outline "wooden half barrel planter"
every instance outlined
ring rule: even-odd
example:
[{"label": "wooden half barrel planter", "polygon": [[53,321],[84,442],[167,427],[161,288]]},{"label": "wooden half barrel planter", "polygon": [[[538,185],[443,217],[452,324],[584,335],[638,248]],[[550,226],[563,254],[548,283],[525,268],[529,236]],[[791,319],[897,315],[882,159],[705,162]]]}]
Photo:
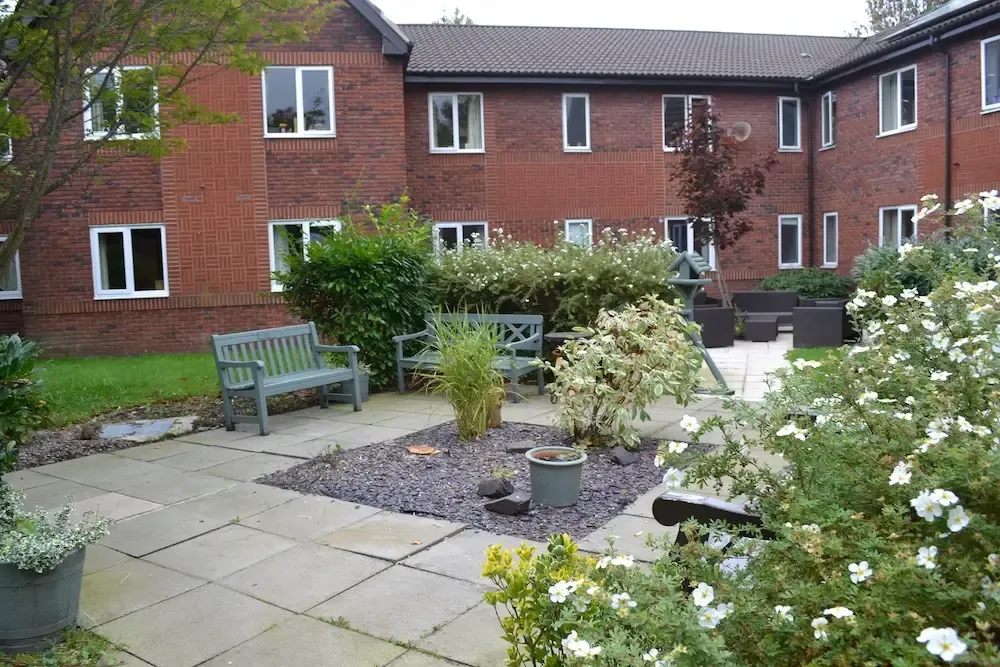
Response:
[{"label": "wooden half barrel planter", "polygon": [[570,506],[576,503],[580,495],[583,465],[588,457],[585,453],[575,448],[558,446],[543,446],[530,449],[525,455],[529,463],[532,503],[556,507]]}]

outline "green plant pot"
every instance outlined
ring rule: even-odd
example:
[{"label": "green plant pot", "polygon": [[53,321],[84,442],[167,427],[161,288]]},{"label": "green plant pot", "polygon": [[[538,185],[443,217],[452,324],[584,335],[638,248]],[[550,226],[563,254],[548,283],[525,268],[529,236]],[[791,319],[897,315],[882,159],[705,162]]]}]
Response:
[{"label": "green plant pot", "polygon": [[9,563],[0,563],[0,653],[12,654],[41,652],[46,650],[62,639],[64,632],[76,625],[83,574],[85,548],[81,548],[68,556],[59,566],[48,572],[40,574],[33,571],[24,571]]},{"label": "green plant pot", "polygon": [[[587,458],[585,453],[574,448],[557,446],[544,446],[531,449],[525,455],[529,462],[532,502],[553,507],[562,507],[574,505],[578,500],[580,491],[583,465]],[[579,455],[572,460],[545,459],[545,454],[564,455]]]}]

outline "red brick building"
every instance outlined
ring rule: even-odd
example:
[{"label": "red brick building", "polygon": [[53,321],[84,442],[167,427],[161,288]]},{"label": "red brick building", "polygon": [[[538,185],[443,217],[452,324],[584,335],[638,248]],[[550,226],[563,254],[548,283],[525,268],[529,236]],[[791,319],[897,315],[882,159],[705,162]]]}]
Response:
[{"label": "red brick building", "polygon": [[[1000,0],[956,0],[916,23],[870,39],[673,31],[477,26],[395,26],[366,0],[348,0],[310,44],[279,47],[265,54],[273,66],[259,78],[226,71],[198,81],[189,94],[219,111],[237,113],[243,122],[222,126],[188,126],[175,131],[189,147],[158,162],[144,156],[116,160],[88,190],[63,189],[47,203],[10,272],[0,278],[0,331],[17,331],[42,342],[49,355],[204,350],[208,334],[278,324],[287,317],[271,273],[288,249],[287,233],[300,240],[330,232],[347,213],[349,203],[389,202],[409,188],[415,206],[437,221],[436,239],[445,244],[501,228],[517,237],[550,244],[560,231],[582,243],[606,228],[651,228],[684,247],[693,244],[670,176],[679,160],[670,143],[692,105],[709,100],[725,125],[751,129],[744,144],[749,155],[779,151],[765,194],[753,201],[754,231],[720,260],[730,281],[751,283],[783,269],[821,265],[844,274],[868,244],[897,244],[915,232],[909,219],[921,195],[932,192],[947,200],[1000,187],[1000,65]],[[79,132],[100,132],[101,117],[87,114]]]}]

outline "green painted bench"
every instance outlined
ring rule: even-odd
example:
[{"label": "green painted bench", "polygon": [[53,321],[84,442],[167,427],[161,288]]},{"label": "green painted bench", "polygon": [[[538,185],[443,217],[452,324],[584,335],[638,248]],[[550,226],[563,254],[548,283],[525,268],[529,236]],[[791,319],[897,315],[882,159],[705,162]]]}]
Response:
[{"label": "green painted bench", "polygon": [[[267,397],[309,388],[319,388],[321,407],[328,408],[329,398],[328,384],[342,383],[342,388],[351,388],[351,394],[332,394],[352,397],[355,411],[361,411],[361,400],[358,367],[358,347],[353,345],[321,345],[314,323],[307,324],[211,336],[213,352],[221,386],[226,429],[232,431],[237,423],[258,423],[261,435],[268,435]],[[235,415],[232,400],[238,397],[255,398],[257,416]],[[349,368],[327,368],[322,356],[323,351],[347,354]]]},{"label": "green painted bench", "polygon": [[[439,354],[429,348],[434,340],[433,325],[435,317],[447,321],[467,320],[479,323],[487,323],[497,327],[501,334],[501,342],[497,345],[500,352],[493,363],[503,376],[510,379],[514,389],[513,400],[519,403],[518,384],[519,378],[532,372],[537,373],[538,394],[544,393],[544,370],[540,367],[536,367],[532,362],[541,356],[543,335],[543,316],[527,314],[498,314],[454,313],[450,314],[426,314],[425,319],[426,329],[416,333],[395,336],[398,387],[400,394],[405,392],[405,370],[436,368],[440,359]],[[424,340],[425,349],[413,355],[405,355],[404,342]]]}]

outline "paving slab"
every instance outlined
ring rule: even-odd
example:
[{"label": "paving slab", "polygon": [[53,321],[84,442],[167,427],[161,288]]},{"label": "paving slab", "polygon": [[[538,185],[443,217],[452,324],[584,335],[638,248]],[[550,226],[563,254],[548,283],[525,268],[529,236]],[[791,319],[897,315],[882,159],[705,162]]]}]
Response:
[{"label": "paving slab", "polygon": [[435,414],[431,414],[416,412],[399,412],[397,416],[378,422],[378,426],[387,427],[420,430],[445,423],[454,419],[451,415]]},{"label": "paving slab", "polygon": [[70,520],[79,521],[83,515],[90,512],[117,521],[161,508],[161,504],[113,492],[71,503],[73,509]]},{"label": "paving slab", "polygon": [[175,439],[161,441],[115,451],[114,455],[122,457],[151,462],[197,449],[199,445],[180,440]]},{"label": "paving slab", "polygon": [[227,431],[222,428],[218,428],[185,435],[178,439],[191,443],[215,446],[224,446],[228,443],[246,438],[259,433],[257,425],[253,425],[253,431],[243,431],[239,430],[231,431]]},{"label": "paving slab", "polygon": [[[177,503],[200,496],[225,489],[235,485],[236,481],[197,472],[179,472],[177,476],[150,482],[135,486],[126,487],[121,490],[123,494],[166,505]],[[200,445],[190,445],[196,448]]]},{"label": "paving slab", "polygon": [[485,587],[431,573],[400,566],[395,566],[376,575],[307,612],[309,616],[334,620],[344,618],[350,627],[375,636],[399,642],[412,642],[423,638],[481,602]]},{"label": "paving slab", "polygon": [[623,510],[623,514],[653,519],[652,508],[653,502],[667,490],[662,485],[658,485],[641,495],[632,503]]},{"label": "paving slab", "polygon": [[482,603],[460,616],[418,643],[416,647],[477,667],[505,667],[507,663],[507,649],[509,645],[502,637],[502,629],[493,606]]},{"label": "paving slab", "polygon": [[215,580],[247,567],[275,554],[295,546],[296,542],[282,537],[236,525],[229,525],[146,556],[150,562],[207,580]]},{"label": "paving slab", "polygon": [[245,642],[275,625],[291,618],[291,613],[213,584],[208,584],[115,620],[101,627],[100,633],[112,641],[127,647],[129,652],[158,667],[193,667]]},{"label": "paving slab", "polygon": [[288,620],[208,662],[202,667],[230,667],[238,665],[258,667],[287,667],[291,666],[314,667],[379,667],[387,664],[406,650],[402,647],[328,624],[312,618],[299,616]]},{"label": "paving slab", "polygon": [[316,540],[326,545],[380,558],[397,561],[424,549],[463,529],[463,524],[384,511],[333,532]]},{"label": "paving slab", "polygon": [[345,448],[352,448],[401,437],[414,432],[410,429],[388,427],[377,424],[362,427],[341,433],[330,439],[340,444]]},{"label": "paving slab", "polygon": [[275,434],[279,434],[298,435],[311,438],[322,438],[336,435],[356,429],[361,425],[357,423],[342,422],[338,421],[315,419],[304,419],[301,423],[288,426],[275,428]]},{"label": "paving slab", "polygon": [[30,470],[20,470],[0,476],[0,479],[14,489],[23,491],[32,488],[55,482],[58,478],[43,474]]},{"label": "paving slab", "polygon": [[482,576],[486,548],[494,544],[500,544],[506,549],[514,549],[524,543],[544,551],[545,545],[529,540],[472,529],[467,529],[403,560],[404,565],[484,585],[492,585],[490,581]]},{"label": "paving slab", "polygon": [[269,486],[251,483],[238,483],[223,490],[180,503],[177,507],[188,511],[218,519],[224,522],[239,521],[300,497],[299,493]]},{"label": "paving slab", "polygon": [[92,544],[87,546],[85,556],[84,571],[84,575],[106,569],[125,562],[131,559],[127,554],[114,550],[99,544]]},{"label": "paving slab", "polygon": [[447,660],[416,650],[411,650],[406,653],[389,664],[387,667],[454,667],[461,664]]},{"label": "paving slab", "polygon": [[363,410],[358,412],[351,411],[342,413],[332,418],[338,422],[368,425],[379,424],[387,420],[402,416],[404,413],[394,410],[375,408],[370,408],[367,405]]},{"label": "paving slab", "polygon": [[162,437],[170,432],[177,420],[173,418],[164,418],[151,420],[140,420],[126,423],[106,424],[101,428],[100,439],[123,439],[143,442]]},{"label": "paving slab", "polygon": [[227,463],[203,469],[202,473],[216,476],[237,481],[248,482],[265,475],[289,468],[300,463],[297,459],[269,454],[257,453]]},{"label": "paving slab", "polygon": [[306,495],[240,521],[243,525],[301,541],[308,541],[376,514],[382,510],[373,507],[319,496]]},{"label": "paving slab", "polygon": [[110,651],[104,655],[103,660],[100,664],[100,667],[153,667],[152,665],[124,651]]},{"label": "paving slab", "polygon": [[86,575],[83,579],[80,608],[82,620],[94,627],[163,601],[204,584],[202,580],[163,568],[143,560],[130,558],[124,563]]},{"label": "paving slab", "polygon": [[276,554],[220,580],[220,584],[288,610],[301,613],[315,606],[389,567],[389,562],[316,544],[303,544]]},{"label": "paving slab", "polygon": [[196,449],[158,460],[157,464],[181,470],[196,471],[226,463],[249,456],[250,452],[232,449],[220,446],[201,445]]},{"label": "paving slab", "polygon": [[25,498],[24,503],[25,508],[31,510],[37,507],[47,510],[57,508],[69,503],[83,500],[105,494],[106,490],[84,485],[71,481],[53,478],[53,483],[32,487],[24,491]]},{"label": "paving slab", "polygon": [[334,436],[329,438],[314,438],[296,444],[266,449],[265,452],[274,454],[302,459],[312,459],[323,453],[328,447],[335,448],[337,443]]},{"label": "paving slab", "polygon": [[144,514],[116,523],[112,528],[110,534],[101,540],[100,544],[136,557],[140,557],[200,535],[225,525],[225,521],[200,515],[172,506]]},{"label": "paving slab", "polygon": [[653,519],[622,514],[616,517],[580,541],[579,545],[581,549],[596,553],[602,553],[608,548],[607,535],[616,535],[615,549],[620,553],[633,555],[638,561],[653,562],[662,555],[663,551],[647,546],[646,541],[650,534],[660,540],[666,533],[672,542],[678,528],[661,526]]},{"label": "paving slab", "polygon": [[[258,453],[265,452],[286,446],[297,444],[315,438],[307,434],[297,434],[278,432],[276,427],[272,426],[272,431],[269,435],[261,437],[249,437],[226,443],[224,447]],[[300,422],[305,420],[298,420]]]},{"label": "paving slab", "polygon": [[118,491],[125,487],[175,475],[176,472],[153,463],[107,454],[97,454],[38,467],[35,471],[88,486],[100,488],[109,491]]}]

